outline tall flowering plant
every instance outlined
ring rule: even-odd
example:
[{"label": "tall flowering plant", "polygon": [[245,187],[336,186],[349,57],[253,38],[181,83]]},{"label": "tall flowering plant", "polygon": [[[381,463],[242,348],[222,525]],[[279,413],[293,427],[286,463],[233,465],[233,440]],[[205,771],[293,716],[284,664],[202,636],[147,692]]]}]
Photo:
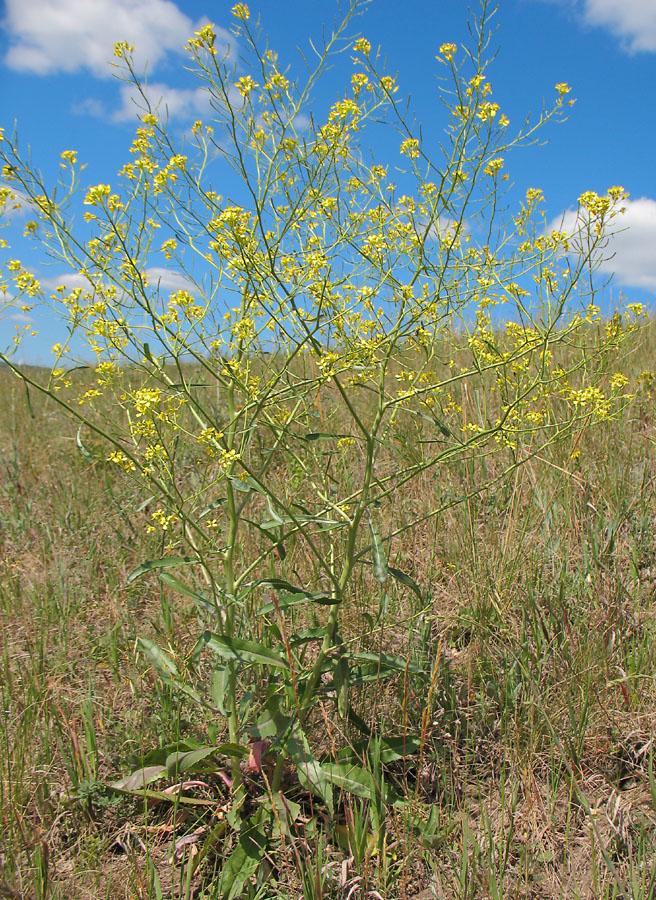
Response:
[{"label": "tall flowering plant", "polygon": [[[207,765],[210,758],[229,757],[235,811],[243,807],[243,757],[258,772],[265,740],[271,760],[268,797],[276,795],[291,763],[302,785],[332,810],[336,785],[374,798],[376,791],[362,768],[355,777],[319,757],[311,726],[319,701],[333,703],[339,717],[361,726],[354,699],[363,683],[423,673],[384,646],[375,652],[345,638],[355,578],[371,579],[372,592],[384,597],[391,583],[424,599],[423,587],[388,561],[403,535],[459,500],[445,493],[418,516],[405,512],[383,530],[383,516],[414,480],[464,462],[485,464],[476,493],[582,427],[611,417],[626,401],[626,378],[612,367],[615,351],[643,314],[636,304],[605,322],[594,302],[591,274],[626,194],[620,187],[580,196],[577,229],[571,233],[547,229],[541,190],[530,187],[510,218],[499,212],[508,154],[565,111],[569,86],[556,84],[554,103],[531,128],[515,133],[495,98],[483,55],[489,15],[484,2],[472,50],[444,42],[437,58],[446,76],[444,141],[436,151],[406,118],[399,88],[365,38],[346,38],[354,6],[330,38],[303,83],[292,83],[272,49],[262,49],[245,4],[233,7],[236,35],[251,69],[239,78],[229,57],[219,53],[214,26],[205,25],[187,42],[190,60],[207,93],[210,118],[196,122],[181,146],[135,74],[129,45],[116,44],[115,56],[142,103],[139,128],[116,182],[86,188],[81,226],[71,217],[82,171],[74,151],[62,153],[63,183],[49,190],[6,133],[0,139],[6,208],[20,196],[32,214],[25,232],[75,273],[75,287],[60,286],[47,299],[35,275],[10,253],[4,269],[12,305],[50,302],[62,327],[45,383],[6,350],[1,358],[16,374],[66,408],[78,424],[77,445],[86,454],[89,436],[99,438],[104,462],[135,483],[149,505],[148,531],[160,537],[163,553],[140,564],[130,578],[156,573],[166,588],[192,597],[206,625],[191,653],[141,640],[140,646],[164,682],[226,725],[227,742],[170,759],[168,765]],[[308,99],[333,53],[348,48],[353,69],[342,96],[321,116]],[[395,154],[369,161],[363,151],[368,125],[383,121],[397,134]],[[218,194],[222,166],[238,178],[234,198]],[[81,379],[71,349],[82,342],[87,376]],[[261,831],[264,807],[239,827]],[[386,604],[380,603],[377,624],[384,630]]]}]

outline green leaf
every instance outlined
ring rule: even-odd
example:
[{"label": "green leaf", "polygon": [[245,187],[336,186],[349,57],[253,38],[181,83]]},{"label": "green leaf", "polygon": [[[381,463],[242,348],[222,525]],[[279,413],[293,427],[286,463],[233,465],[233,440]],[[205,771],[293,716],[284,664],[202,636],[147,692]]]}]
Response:
[{"label": "green leaf", "polygon": [[423,597],[420,589],[414,580],[405,573],[398,569],[392,567],[388,567],[389,574],[395,579],[413,591],[417,596],[423,603]]},{"label": "green leaf", "polygon": [[350,437],[350,435],[335,433],[317,432],[309,433],[304,435],[302,439],[306,441],[311,442],[323,439],[338,439],[343,438]]},{"label": "green leaf", "polygon": [[141,512],[148,507],[149,504],[155,499],[155,495],[151,495],[144,500],[136,509],[137,513]]},{"label": "green leaf", "polygon": [[266,496],[266,492],[250,475],[243,479],[235,476],[229,476],[228,479],[234,489],[240,492],[246,493],[253,491]]},{"label": "green leaf", "polygon": [[176,792],[168,793],[162,791],[150,790],[146,788],[142,789],[129,790],[109,785],[113,790],[131,796],[137,796],[152,801],[158,801],[176,805],[180,804],[192,806],[200,806],[209,807],[216,806],[216,800],[201,798],[187,797],[182,794],[181,789]]},{"label": "green leaf", "polygon": [[179,579],[167,572],[163,572],[160,576],[161,582],[172,589],[191,598],[202,608],[215,614],[217,611],[216,605],[208,595],[198,590],[191,588]]},{"label": "green leaf", "polygon": [[257,870],[266,850],[266,837],[263,827],[264,810],[260,809],[241,826],[238,843],[223,866],[219,883],[219,889],[221,900],[233,900],[241,895],[245,882],[253,876]]},{"label": "green leaf", "polygon": [[296,766],[298,779],[301,785],[321,798],[332,816],[333,810],[333,794],[331,784],[322,767],[311,753],[304,734],[293,735],[288,739],[286,748],[290,758]]},{"label": "green leaf", "polygon": [[165,765],[167,757],[174,751],[185,752],[191,750],[200,749],[202,745],[197,741],[190,738],[185,739],[169,743],[161,747],[154,748],[144,754],[138,755],[138,761],[144,766]]},{"label": "green leaf", "polygon": [[313,641],[322,641],[326,634],[326,626],[319,626],[317,627],[303,630],[291,635],[289,642],[292,647],[301,645]]},{"label": "green leaf", "polygon": [[[332,592],[310,592],[301,587],[295,586],[283,579],[273,578],[264,578],[251,584],[249,591],[259,586],[265,585],[271,587],[278,592],[284,592],[293,595],[301,595],[308,600],[325,605],[333,605],[339,602]],[[272,611],[275,607],[271,603],[260,609],[259,613]]]},{"label": "green leaf", "polygon": [[259,717],[256,723],[248,729],[248,733],[253,737],[257,739],[274,739],[274,745],[285,739],[293,719],[280,711],[278,698],[274,697],[268,701],[263,712]]},{"label": "green leaf", "polygon": [[227,498],[222,497],[214,501],[201,511],[199,515],[201,519],[207,515],[220,507],[227,502]]},{"label": "green leaf", "polygon": [[377,794],[380,794],[380,789],[371,773],[359,766],[339,763],[323,763],[322,770],[329,782],[347,792],[366,799],[374,800]]},{"label": "green leaf", "polygon": [[77,431],[76,436],[76,444],[77,448],[81,455],[90,460],[93,460],[93,456],[86,448],[83,443],[81,437],[81,432],[82,426],[80,426]]},{"label": "green leaf", "polygon": [[[421,749],[421,742],[419,737],[415,736],[399,737],[379,738],[379,758],[381,763],[387,764],[410,757],[419,753]],[[366,740],[345,748],[337,752],[337,761],[342,764],[350,763],[357,765],[366,754],[371,744],[371,739]]]},{"label": "green leaf", "polygon": [[127,582],[129,584],[143,575],[155,569],[169,568],[196,563],[199,561],[191,557],[168,557],[147,561],[141,564],[128,575]]},{"label": "green leaf", "polygon": [[272,835],[274,839],[280,840],[292,835],[290,828],[296,821],[301,811],[301,805],[294,802],[280,792],[266,796],[259,801],[263,808],[271,812],[272,829]]},{"label": "green leaf", "polygon": [[227,666],[222,666],[214,670],[210,678],[210,692],[213,700],[217,708],[224,716],[227,715],[226,696],[229,689],[229,672]]},{"label": "green leaf", "polygon": [[334,670],[333,681],[337,696],[337,702],[338,712],[341,718],[346,717],[349,707],[349,667],[346,657],[341,655]]},{"label": "green leaf", "polygon": [[179,678],[180,674],[177,665],[171,657],[150,640],[143,638],[138,638],[138,647],[143,651],[157,671],[161,675],[170,681],[175,678]]},{"label": "green leaf", "polygon": [[160,677],[160,679],[170,686],[186,694],[199,704],[209,707],[208,703],[202,698],[194,688],[182,680],[178,669],[173,659],[155,644],[144,638],[139,638],[137,643],[139,648],[148,658]]},{"label": "green leaf", "polygon": [[373,518],[369,515],[369,524],[372,537],[372,543],[373,565],[375,578],[379,583],[384,584],[388,577],[389,573],[386,557],[382,541]]},{"label": "green leaf", "polygon": [[169,755],[166,761],[166,768],[169,776],[173,776],[187,772],[197,771],[207,767],[201,767],[199,764],[216,753],[216,748],[212,747],[206,747],[200,749],[184,752],[175,752]]},{"label": "green leaf", "polygon": [[313,523],[324,526],[336,526],[344,524],[336,520],[318,516],[300,514],[293,517],[285,516],[279,516],[259,523],[260,528],[266,531],[282,526]]},{"label": "green leaf", "polygon": [[217,746],[207,747],[184,752],[173,752],[167,757],[166,768],[169,776],[179,775],[188,772],[207,771],[207,765],[202,765],[206,760],[217,755],[222,755],[240,759],[246,758],[249,753],[248,749],[233,743],[225,743]]},{"label": "green leaf", "polygon": [[276,604],[270,602],[263,605],[256,613],[256,615],[264,615],[272,612],[276,609],[276,605],[282,611],[288,608],[308,601],[318,603],[322,605],[334,605],[340,601],[332,594],[326,592],[310,593],[304,591],[298,593],[284,594],[279,597]]},{"label": "green leaf", "polygon": [[258,664],[287,669],[288,665],[287,661],[279,651],[254,642],[234,638],[224,635],[219,635],[205,632],[201,639],[206,646],[215,653],[223,658],[236,661],[242,664]]},{"label": "green leaf", "polygon": [[151,765],[139,769],[127,776],[115,782],[110,783],[109,786],[112,790],[131,792],[146,788],[147,786],[167,773],[167,767],[164,765]]},{"label": "green leaf", "polygon": [[379,665],[381,669],[386,669],[401,672],[407,671],[414,674],[425,674],[424,670],[420,667],[404,658],[381,652],[380,653],[364,651],[349,653],[349,659],[355,661],[370,662],[375,665]]}]

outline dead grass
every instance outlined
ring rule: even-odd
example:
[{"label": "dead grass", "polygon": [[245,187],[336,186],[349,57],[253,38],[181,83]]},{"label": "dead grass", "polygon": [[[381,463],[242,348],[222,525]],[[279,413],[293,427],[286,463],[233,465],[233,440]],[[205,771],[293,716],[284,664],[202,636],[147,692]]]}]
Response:
[{"label": "dead grass", "polygon": [[[347,800],[335,832],[305,797],[296,839],[281,845],[259,897],[299,896],[411,898],[426,890],[445,900],[497,898],[650,898],[656,895],[656,658],[656,558],[654,398],[644,389],[618,422],[584,433],[573,450],[571,442],[524,466],[513,479],[455,506],[394,540],[389,561],[419,583],[425,600],[392,586],[383,626],[370,627],[380,599],[368,570],[356,582],[343,636],[363,649],[382,649],[420,663],[429,676],[363,687],[355,704],[362,719],[384,733],[419,732],[422,752],[389,767],[388,776],[404,787],[407,807],[388,809],[386,859],[364,855],[358,864],[341,838],[364,807]],[[31,416],[22,386],[0,372],[0,625],[2,629],[0,740],[0,896],[33,898],[182,897],[184,869],[174,857],[175,840],[213,821],[175,805],[149,808],[106,790],[106,784],[129,771],[149,750],[188,735],[207,741],[207,723],[192,705],[162,689],[133,648],[137,635],[190,648],[199,631],[192,601],[162,590],[155,577],[126,585],[127,574],[154,551],[137,490],[100,462],[88,462],[75,449],[75,430],[53,406],[33,396]],[[493,460],[420,477],[381,510],[385,533],[428,510],[448,491],[458,497],[495,472]],[[348,746],[357,736],[326,701],[314,721],[317,752]],[[634,377],[653,365],[656,328],[651,325],[631,363]],[[312,562],[301,546],[291,549],[286,565],[306,585],[316,577]],[[220,857],[206,861],[188,896],[209,897]],[[294,628],[313,624],[300,612],[289,620]],[[330,417],[331,397],[322,397],[321,417]],[[207,793],[219,803],[222,786],[212,783]],[[294,486],[294,474],[280,468],[279,477]],[[314,817],[325,825],[316,832],[306,823]],[[315,889],[310,894],[306,876],[315,872]],[[265,790],[255,778],[251,791]]]}]

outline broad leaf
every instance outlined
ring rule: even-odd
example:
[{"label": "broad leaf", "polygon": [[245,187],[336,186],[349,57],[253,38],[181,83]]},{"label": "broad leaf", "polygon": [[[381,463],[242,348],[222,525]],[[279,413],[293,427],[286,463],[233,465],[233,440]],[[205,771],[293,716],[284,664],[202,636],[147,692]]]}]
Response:
[{"label": "broad leaf", "polygon": [[379,665],[381,669],[389,669],[401,672],[407,671],[414,674],[425,674],[422,668],[406,659],[381,652],[379,653],[363,651],[348,654],[350,660],[355,661],[370,662],[375,665]]},{"label": "broad leaf", "polygon": [[388,577],[389,573],[386,556],[381,538],[373,518],[369,515],[369,524],[372,537],[372,545],[373,565],[375,578],[379,583],[384,584]]},{"label": "broad leaf", "polygon": [[223,658],[236,661],[242,664],[258,664],[288,669],[288,662],[279,651],[254,642],[233,638],[226,635],[219,635],[205,632],[201,639],[207,648]]},{"label": "broad leaf", "polygon": [[191,557],[166,557],[160,559],[150,560],[145,562],[140,565],[129,574],[127,578],[127,583],[129,584],[146,573],[156,569],[168,568],[195,563],[199,561]]},{"label": "broad leaf", "polygon": [[372,774],[360,766],[338,763],[323,763],[322,768],[324,775],[331,783],[345,791],[372,801],[380,791]]},{"label": "broad leaf", "polygon": [[305,736],[301,733],[292,735],[287,742],[286,748],[290,758],[296,766],[299,781],[303,787],[320,797],[324,802],[331,815],[333,814],[333,794],[331,784],[322,767],[310,752]]},{"label": "broad leaf", "polygon": [[[381,763],[387,764],[410,757],[419,753],[421,749],[421,742],[419,736],[408,736],[400,737],[379,738],[379,747],[378,756]],[[372,741],[369,739],[337,751],[337,761],[342,764],[350,763],[357,765],[366,755]]]},{"label": "broad leaf", "polygon": [[395,579],[413,591],[417,596],[423,603],[423,597],[420,589],[414,580],[409,576],[407,574],[396,568],[388,567],[389,574]]},{"label": "broad leaf", "polygon": [[171,687],[183,692],[197,702],[204,706],[210,706],[202,698],[195,689],[185,682],[181,677],[177,666],[172,658],[151,641],[144,638],[138,638],[138,647],[148,658],[162,680]]},{"label": "broad leaf", "polygon": [[337,696],[337,706],[339,715],[343,718],[347,715],[349,707],[349,678],[350,676],[348,662],[345,656],[341,655],[334,670],[333,681]]},{"label": "broad leaf", "polygon": [[159,576],[162,583],[174,590],[193,599],[198,606],[205,610],[216,614],[217,610],[216,605],[208,595],[201,591],[190,587],[176,577],[167,572],[164,572]]},{"label": "broad leaf", "polygon": [[240,833],[238,843],[223,866],[219,884],[219,889],[221,900],[232,900],[241,896],[245,882],[255,874],[266,850],[266,836],[263,826],[264,810],[259,809],[250,819],[243,823]]},{"label": "broad leaf", "polygon": [[150,784],[167,773],[167,767],[164,765],[154,765],[141,768],[134,772],[130,775],[110,784],[109,787],[115,790],[131,792],[146,788]]},{"label": "broad leaf", "polygon": [[181,753],[175,752],[169,755],[166,761],[166,768],[169,776],[180,775],[184,773],[198,771],[204,768],[200,764],[209,757],[213,756],[217,752],[217,748],[213,747],[206,747],[199,749]]}]

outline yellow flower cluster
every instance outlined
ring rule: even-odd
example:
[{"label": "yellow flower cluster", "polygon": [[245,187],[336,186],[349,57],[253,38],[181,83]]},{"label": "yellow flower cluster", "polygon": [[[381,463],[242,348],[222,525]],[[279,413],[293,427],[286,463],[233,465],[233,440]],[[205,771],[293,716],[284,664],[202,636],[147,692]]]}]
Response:
[{"label": "yellow flower cluster", "polygon": [[197,443],[203,445],[206,449],[208,456],[215,457],[219,452],[223,452],[220,446],[219,442],[223,436],[223,432],[219,431],[214,426],[209,426],[202,430],[196,439]]},{"label": "yellow flower cluster", "polygon": [[114,450],[108,455],[107,460],[114,463],[128,473],[135,471],[136,467],[134,461],[128,457],[121,450]]},{"label": "yellow flower cluster", "polygon": [[[162,531],[167,531],[171,525],[177,521],[178,517],[174,514],[167,514],[163,509],[159,508],[153,512],[151,517],[160,527]],[[157,530],[154,525],[149,525],[146,529],[147,533],[151,533]]]},{"label": "yellow flower cluster", "polygon": [[403,141],[400,146],[400,152],[404,155],[406,155],[412,159],[416,159],[420,155],[418,139],[408,138]]}]

